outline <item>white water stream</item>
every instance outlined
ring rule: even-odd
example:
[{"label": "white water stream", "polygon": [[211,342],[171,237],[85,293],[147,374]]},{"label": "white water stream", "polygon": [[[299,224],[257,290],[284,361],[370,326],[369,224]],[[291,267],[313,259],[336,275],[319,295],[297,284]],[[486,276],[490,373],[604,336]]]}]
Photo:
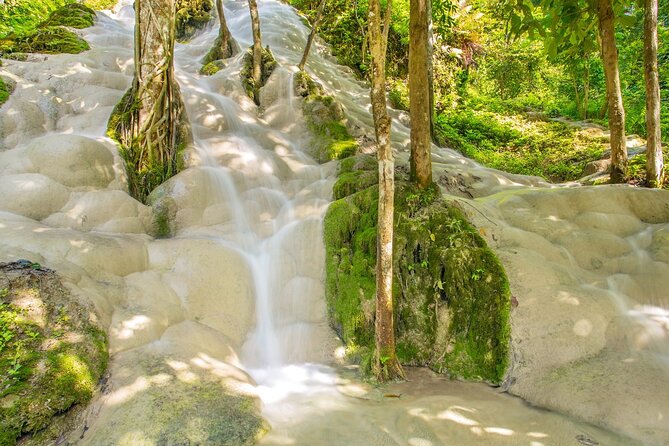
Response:
[{"label": "white water stream", "polygon": [[[262,94],[262,111],[244,94],[239,78],[240,56],[230,59],[226,68],[212,77],[199,76],[200,61],[216,37],[214,27],[176,49],[176,71],[195,138],[187,169],[164,186],[176,204],[176,238],[156,241],[144,235],[150,222],[150,211],[124,194],[122,166],[113,144],[103,136],[107,118],[132,77],[133,7],[121,7],[117,14],[101,14],[97,26],[83,32],[93,49],[81,55],[34,56],[27,62],[7,62],[0,72],[18,85],[0,115],[0,261],[26,257],[58,270],[71,290],[85,302],[92,302],[110,334],[111,375],[107,388],[87,412],[86,425],[71,437],[82,444],[161,445],[169,428],[160,424],[171,407],[159,399],[187,400],[192,389],[177,390],[181,384],[217,379],[224,390],[260,396],[272,430],[260,443],[268,445],[475,445],[632,444],[636,442],[555,413],[535,409],[485,386],[450,382],[422,371],[410,371],[411,382],[379,391],[362,384],[335,365],[333,353],[339,344],[326,322],[322,219],[329,202],[336,164],[319,165],[307,155],[309,138],[290,84],[309,30],[292,8],[274,0],[259,1],[264,46],[268,44],[281,65]],[[650,445],[669,442],[669,299],[669,200],[666,193],[625,188],[550,188],[539,179],[505,174],[482,168],[451,150],[434,147],[434,174],[444,192],[459,196],[463,207],[504,261],[518,305],[513,311],[512,367],[504,388],[534,403],[628,435]],[[357,136],[372,134],[367,85],[354,79],[317,41],[306,68],[343,106]],[[224,1],[229,27],[243,49],[251,44],[247,1]],[[399,162],[406,161],[407,128],[396,119],[393,126],[394,148]]]}]

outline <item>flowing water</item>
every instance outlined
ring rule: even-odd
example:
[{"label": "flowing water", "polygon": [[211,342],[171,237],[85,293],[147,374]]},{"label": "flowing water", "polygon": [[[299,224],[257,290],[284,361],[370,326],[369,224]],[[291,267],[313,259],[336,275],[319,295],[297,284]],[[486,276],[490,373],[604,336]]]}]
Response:
[{"label": "flowing water", "polygon": [[[111,376],[107,390],[90,406],[85,427],[72,436],[83,444],[160,444],[160,414],[153,389],[164,395],[178,384],[216,376],[229,389],[259,396],[272,429],[261,445],[402,445],[419,446],[493,444],[636,444],[631,440],[552,412],[538,410],[486,386],[453,382],[421,370],[409,370],[410,382],[380,390],[361,383],[335,360],[339,343],[326,322],[322,220],[330,200],[337,164],[317,164],[309,155],[309,136],[301,115],[301,100],[293,95],[292,80],[309,30],[293,9],[275,0],[259,1],[264,46],[269,45],[280,65],[261,95],[260,110],[245,94],[239,80],[241,54],[229,60],[223,70],[211,77],[199,75],[200,62],[218,32],[210,27],[186,44],[177,44],[175,67],[195,139],[186,169],[163,188],[177,205],[175,238],[155,241],[144,235],[150,223],[150,210],[124,195],[122,165],[113,144],[103,136],[107,117],[132,78],[132,3],[123,0],[115,13],[101,13],[97,26],[83,32],[94,49],[79,56],[60,56],[9,63],[2,73],[17,81],[17,90],[0,114],[0,186],[0,244],[8,259],[27,257],[60,270],[69,289],[93,303],[110,332]],[[450,150],[433,147],[434,173],[442,191],[458,201],[502,258],[519,304],[513,313],[512,367],[504,388],[534,403],[654,444],[669,441],[666,419],[669,415],[669,300],[669,231],[666,194],[622,188],[554,188],[541,180],[488,170]],[[306,68],[343,106],[356,137],[372,136],[368,86],[336,63],[323,44],[316,42]],[[224,1],[228,27],[243,49],[252,44],[247,1]],[[408,130],[401,112],[393,111],[393,146],[399,163],[407,160]],[[62,162],[48,157],[45,147],[71,157]],[[62,178],[57,168],[81,180]]]}]

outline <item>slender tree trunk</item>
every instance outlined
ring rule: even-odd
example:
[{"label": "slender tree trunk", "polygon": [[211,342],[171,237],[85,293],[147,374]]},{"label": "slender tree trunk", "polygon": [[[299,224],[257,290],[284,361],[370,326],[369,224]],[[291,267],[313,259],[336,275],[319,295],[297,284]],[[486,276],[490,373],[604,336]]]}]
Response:
[{"label": "slender tree trunk", "polygon": [[431,144],[431,121],[429,69],[430,62],[429,57],[428,27],[429,23],[428,14],[428,0],[410,0],[409,47],[409,83],[411,128],[410,139],[411,143],[410,166],[410,179],[422,189],[428,187],[432,182],[432,170],[430,154]]},{"label": "slender tree trunk", "polygon": [[589,116],[589,101],[590,79],[590,63],[589,56],[586,56],[587,58],[585,62],[584,84],[583,101],[583,117],[587,120]]},{"label": "slender tree trunk", "polygon": [[644,70],[646,86],[646,111],[647,141],[647,160],[646,169],[648,186],[658,188],[663,186],[663,156],[661,144],[660,115],[660,94],[657,56],[658,44],[658,0],[644,0]]},{"label": "slender tree trunk", "polygon": [[253,66],[252,75],[257,89],[261,85],[262,67],[262,46],[260,24],[256,0],[249,0],[249,4],[253,38]]},{"label": "slender tree trunk", "polygon": [[577,111],[580,119],[584,119],[583,106],[581,95],[578,88],[578,74],[575,70],[572,75],[573,77],[573,85],[575,97],[576,107],[577,105]]},{"label": "slender tree trunk", "polygon": [[135,3],[135,43],[134,47],[135,73],[131,87],[115,109],[109,123],[109,129],[121,145],[128,172],[130,194],[144,202],[150,191],[164,181],[178,172],[182,163],[181,152],[189,138],[183,104],[174,74],[173,63],[176,7],[174,0],[148,0]]},{"label": "slender tree trunk", "polygon": [[216,7],[220,26],[218,38],[220,50],[220,59],[226,59],[233,56],[239,52],[239,46],[232,36],[226,22],[222,0],[216,0]]},{"label": "slender tree trunk", "polygon": [[312,28],[308,38],[302,58],[298,65],[298,69],[303,72],[314,39],[324,11],[324,8],[328,0],[321,0],[321,2],[318,9],[316,18],[312,26]]},{"label": "slender tree trunk", "polygon": [[620,85],[618,56],[615,37],[614,14],[612,7],[612,0],[598,0],[599,31],[601,40],[603,61],[608,102],[610,138],[611,154],[611,183],[621,183],[625,181],[627,166],[627,156],[625,130],[625,116]]},{"label": "slender tree trunk", "polygon": [[381,381],[405,377],[396,356],[393,317],[392,273],[393,251],[394,183],[394,162],[390,143],[391,121],[386,108],[385,81],[385,64],[391,0],[388,0],[388,9],[386,13],[386,25],[382,32],[381,25],[381,12],[379,0],[371,0],[369,6],[368,26],[372,63],[372,79],[371,100],[376,133],[379,168],[379,190],[376,280],[377,285],[375,330],[376,340],[376,350],[373,365],[374,374]]}]

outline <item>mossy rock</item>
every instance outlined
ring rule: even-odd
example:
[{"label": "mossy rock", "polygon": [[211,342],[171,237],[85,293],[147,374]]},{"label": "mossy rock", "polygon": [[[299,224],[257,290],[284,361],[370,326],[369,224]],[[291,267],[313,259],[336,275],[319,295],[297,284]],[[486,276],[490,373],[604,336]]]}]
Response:
[{"label": "mossy rock", "polygon": [[199,72],[203,75],[210,76],[215,74],[222,69],[226,68],[226,63],[221,60],[214,60],[203,65]]},{"label": "mossy rock", "polygon": [[260,85],[257,86],[253,78],[253,49],[251,46],[244,55],[242,62],[242,67],[240,74],[243,86],[248,96],[253,99],[257,98],[259,90],[264,86],[278,64],[275,59],[269,47],[262,50],[261,65],[261,78]]},{"label": "mossy rock", "polygon": [[3,54],[3,57],[8,57],[8,53],[34,53],[57,54],[62,53],[77,54],[90,49],[88,43],[83,39],[73,32],[62,26],[48,27],[38,28],[31,33],[24,36],[20,36],[10,35],[0,43],[0,50]]},{"label": "mossy rock", "polygon": [[358,143],[350,134],[346,126],[343,108],[333,97],[325,95],[322,86],[311,78],[305,71],[300,71],[294,75],[293,86],[295,94],[304,98],[302,106],[302,110],[308,127],[312,134],[311,146],[309,152],[316,160],[322,163],[333,160],[343,159],[355,155],[358,149]]},{"label": "mossy rock", "polygon": [[213,17],[211,13],[214,5],[212,0],[177,0],[176,5],[176,39],[180,42],[185,42],[194,36],[196,32],[206,27]]},{"label": "mossy rock", "polygon": [[324,91],[321,85],[313,80],[305,71],[300,71],[294,74],[293,85],[295,95],[305,98],[309,96],[324,96]]},{"label": "mossy rock", "polygon": [[0,264],[0,372],[0,446],[13,445],[18,437],[32,434],[45,428],[53,417],[66,411],[74,405],[85,403],[90,400],[99,381],[107,366],[108,357],[106,335],[102,330],[93,311],[74,300],[55,272],[28,261],[22,261]]},{"label": "mossy rock", "polygon": [[88,7],[94,10],[110,10],[116,6],[118,0],[86,0],[82,3]]},{"label": "mossy rock", "polygon": [[121,446],[152,445],[205,445],[228,446],[252,446],[270,429],[261,416],[257,399],[228,386],[221,378],[206,372],[200,374],[194,370],[192,378],[184,379],[183,374],[170,365],[174,363],[183,363],[184,359],[180,357],[166,357],[145,352],[137,352],[134,362],[142,369],[143,376],[152,384],[128,400],[121,402],[109,421],[96,432],[96,439],[103,444]]},{"label": "mossy rock", "polygon": [[86,28],[94,25],[96,15],[94,10],[82,4],[76,3],[70,3],[52,12],[46,20],[38,26],[43,28],[47,27],[62,26],[70,27],[80,29]]},{"label": "mossy rock", "polygon": [[[501,264],[482,238],[457,209],[445,202],[435,187],[422,191],[403,180],[399,171],[395,197],[394,278],[393,290],[395,309],[397,356],[403,364],[425,366],[461,378],[498,383],[502,380],[508,364],[510,292],[507,279]],[[374,332],[376,236],[378,193],[376,166],[371,157],[359,156],[341,161],[339,177],[334,189],[337,200],[331,204],[325,217],[324,232],[326,251],[326,292],[330,322],[347,346],[363,361],[370,357],[374,347]]]},{"label": "mossy rock", "polygon": [[28,54],[26,53],[21,52],[9,53],[2,54],[3,48],[2,50],[2,45],[0,42],[0,53],[5,59],[19,61],[23,62],[28,60]]},{"label": "mossy rock", "polygon": [[2,78],[1,76],[0,79],[0,106],[5,103],[8,99],[10,94],[10,91],[7,85]]}]

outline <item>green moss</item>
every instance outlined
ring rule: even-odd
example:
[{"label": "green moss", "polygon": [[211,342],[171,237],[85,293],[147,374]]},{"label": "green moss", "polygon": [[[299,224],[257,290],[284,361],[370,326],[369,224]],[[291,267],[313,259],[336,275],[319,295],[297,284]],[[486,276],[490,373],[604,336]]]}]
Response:
[{"label": "green moss", "polygon": [[261,67],[261,78],[260,85],[257,86],[253,78],[253,49],[251,46],[247,51],[243,58],[240,74],[241,80],[247,95],[255,100],[261,87],[264,86],[274,70],[278,65],[273,55],[268,47],[262,50]]},{"label": "green moss", "polygon": [[117,0],[84,0],[83,4],[94,10],[109,10],[115,7],[117,3]]},{"label": "green moss", "polygon": [[3,54],[12,53],[36,53],[55,54],[62,53],[77,54],[90,49],[88,43],[73,32],[64,27],[56,26],[50,27],[39,28],[28,34],[23,36],[10,35],[0,43],[0,50]]},{"label": "green moss", "polygon": [[358,143],[350,134],[344,122],[344,115],[343,110],[333,97],[323,95],[323,88],[317,83],[304,71],[299,71],[294,78],[294,87],[296,95],[304,97],[302,109],[309,129],[313,135],[310,153],[320,162],[342,159],[355,155],[358,148]]},{"label": "green moss", "polygon": [[52,12],[46,20],[38,25],[41,27],[66,26],[81,29],[93,26],[96,16],[95,11],[87,6],[77,3],[71,3],[60,8]]},{"label": "green moss", "polygon": [[0,106],[6,102],[9,97],[10,93],[8,88],[3,79],[0,76]]},{"label": "green moss", "polygon": [[72,0],[12,0],[10,1],[0,2],[0,37],[10,34],[24,35],[36,28],[39,23],[48,17],[50,13],[68,3],[72,3]]},{"label": "green moss", "polygon": [[214,5],[212,0],[177,0],[176,5],[177,10],[176,17],[176,39],[180,42],[185,42],[191,38],[199,30],[204,28],[210,21],[213,17],[211,13]]},{"label": "green moss", "polygon": [[108,359],[106,335],[97,324],[91,312],[74,301],[62,285],[54,272],[26,261],[0,265],[3,275],[0,296],[0,410],[0,445],[13,445],[19,436],[34,433],[46,427],[53,417],[66,411],[74,405],[84,403],[90,399],[99,380],[106,368]]},{"label": "green moss", "polygon": [[132,401],[122,402],[112,421],[98,432],[98,438],[105,438],[105,443],[121,446],[150,445],[197,445],[252,446],[268,431],[268,427],[259,414],[260,410],[254,398],[229,389],[210,373],[198,374],[197,368],[193,369],[194,378],[185,380],[180,372],[169,365],[173,359],[143,353],[137,355],[136,363],[143,369],[147,380],[159,383],[150,386],[133,396]]},{"label": "green moss", "polygon": [[215,74],[223,68],[225,67],[225,65],[222,61],[218,60],[214,60],[216,61],[206,63],[200,70],[200,74],[209,76]]},{"label": "green moss", "polygon": [[[400,179],[397,183],[394,249],[394,286],[397,356],[403,364],[429,366],[435,370],[468,379],[500,383],[508,363],[510,291],[503,268],[475,229],[468,223],[457,209],[447,204],[436,188],[420,191]],[[331,324],[347,344],[364,353],[374,350],[373,321],[375,288],[376,232],[378,189],[374,184],[376,180],[376,167],[371,158],[359,156],[342,161],[335,191],[337,200],[329,208],[323,225],[326,249],[326,293]]]}]

